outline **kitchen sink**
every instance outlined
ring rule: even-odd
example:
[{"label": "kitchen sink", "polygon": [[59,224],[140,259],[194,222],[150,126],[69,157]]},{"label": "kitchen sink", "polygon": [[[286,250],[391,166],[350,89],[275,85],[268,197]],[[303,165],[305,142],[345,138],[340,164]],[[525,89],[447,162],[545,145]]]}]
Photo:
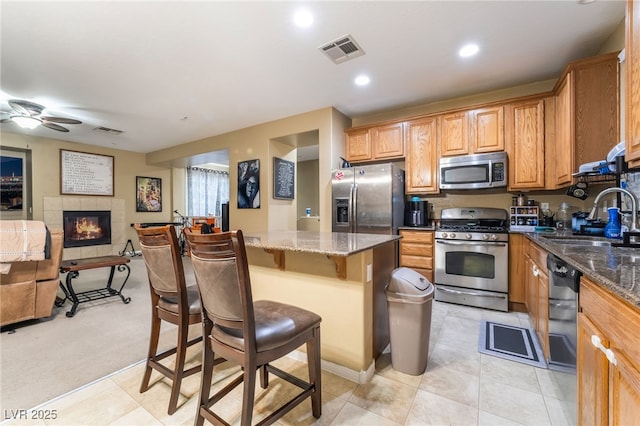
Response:
[{"label": "kitchen sink", "polygon": [[582,246],[603,247],[607,247],[611,246],[611,242],[606,240],[584,238],[549,236],[545,236],[544,239],[556,244],[567,245],[578,245]]}]

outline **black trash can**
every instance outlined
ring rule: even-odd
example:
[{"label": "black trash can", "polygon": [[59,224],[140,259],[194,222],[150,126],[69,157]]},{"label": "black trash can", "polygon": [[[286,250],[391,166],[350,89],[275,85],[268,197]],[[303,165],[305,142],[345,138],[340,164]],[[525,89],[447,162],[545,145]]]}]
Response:
[{"label": "black trash can", "polygon": [[434,286],[427,278],[410,268],[402,267],[392,270],[391,279],[386,289],[386,293],[389,319],[392,367],[401,372],[411,375],[420,375],[426,370],[428,355],[431,322],[432,304],[434,296]]}]

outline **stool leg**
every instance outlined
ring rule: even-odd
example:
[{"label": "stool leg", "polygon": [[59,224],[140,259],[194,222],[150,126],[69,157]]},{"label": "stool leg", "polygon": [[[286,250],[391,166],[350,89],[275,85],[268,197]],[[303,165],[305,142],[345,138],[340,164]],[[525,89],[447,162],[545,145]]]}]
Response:
[{"label": "stool leg", "polygon": [[312,408],[313,417],[320,418],[321,414],[321,365],[320,358],[321,360],[320,351],[320,327],[317,327],[314,331],[314,335],[312,339],[307,342],[307,358],[309,374],[309,383],[314,384],[315,390],[311,396]]},{"label": "stool leg", "polygon": [[156,312],[155,313],[155,308],[152,308],[151,328],[150,332],[149,347],[145,371],[141,385],[140,389],[140,393],[145,392],[149,387],[149,383],[151,375],[152,369],[150,364],[150,360],[154,359],[157,353],[157,350],[161,325],[161,321]]},{"label": "stool leg", "polygon": [[252,365],[245,365],[244,374],[244,382],[243,397],[241,419],[241,426],[247,426],[251,425],[253,407],[254,405],[256,378],[256,364]]},{"label": "stool leg", "polygon": [[178,400],[180,393],[181,384],[184,374],[184,367],[186,355],[188,334],[188,325],[187,321],[182,321],[178,328],[178,341],[176,351],[176,358],[173,377],[172,390],[168,410],[168,414],[171,415],[176,411]]}]

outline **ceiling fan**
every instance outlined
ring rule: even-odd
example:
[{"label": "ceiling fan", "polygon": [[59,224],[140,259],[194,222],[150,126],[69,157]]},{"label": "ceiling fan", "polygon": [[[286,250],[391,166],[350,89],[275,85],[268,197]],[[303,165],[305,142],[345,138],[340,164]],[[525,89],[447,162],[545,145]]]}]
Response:
[{"label": "ceiling fan", "polygon": [[67,128],[56,123],[67,124],[81,124],[82,122],[78,120],[61,117],[49,116],[41,116],[44,106],[29,101],[12,99],[7,102],[13,111],[11,112],[2,112],[5,114],[10,114],[9,118],[0,120],[0,123],[14,122],[23,128],[32,129],[40,125],[56,131],[65,132],[70,132]]}]

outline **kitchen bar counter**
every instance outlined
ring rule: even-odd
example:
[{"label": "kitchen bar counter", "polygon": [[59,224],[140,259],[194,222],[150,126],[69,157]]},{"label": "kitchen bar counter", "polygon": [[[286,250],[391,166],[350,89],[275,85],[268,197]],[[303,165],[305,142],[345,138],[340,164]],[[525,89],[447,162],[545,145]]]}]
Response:
[{"label": "kitchen bar counter", "polygon": [[305,231],[274,231],[270,232],[248,232],[244,235],[254,300],[267,299],[295,305],[314,312],[322,317],[321,330],[321,353],[323,368],[359,383],[367,383],[375,370],[375,360],[389,343],[389,332],[385,290],[396,264],[398,240],[402,237],[395,235],[361,234]]},{"label": "kitchen bar counter", "polygon": [[304,231],[272,231],[270,232],[250,233],[244,234],[245,246],[270,250],[289,251],[319,254],[330,256],[348,256],[386,244],[400,239],[401,237],[397,235],[370,234]]},{"label": "kitchen bar counter", "polygon": [[[559,244],[541,234],[531,233],[525,233],[529,239],[535,242],[550,253],[559,257],[582,272],[594,281],[633,305],[640,308],[640,249],[632,248],[605,246],[593,246],[577,244]],[[590,238],[599,240],[608,241],[603,238]]]}]

